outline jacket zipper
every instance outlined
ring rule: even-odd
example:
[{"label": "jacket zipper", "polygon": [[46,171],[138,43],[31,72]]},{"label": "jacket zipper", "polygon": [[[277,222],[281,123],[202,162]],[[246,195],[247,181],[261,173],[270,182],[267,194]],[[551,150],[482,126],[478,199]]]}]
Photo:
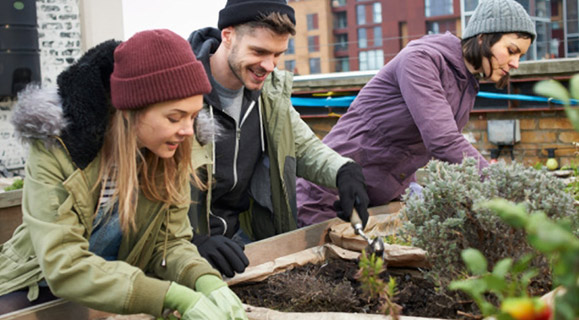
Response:
[{"label": "jacket zipper", "polygon": [[237,163],[239,151],[239,147],[241,135],[241,128],[251,112],[255,104],[255,101],[252,101],[245,114],[239,125],[240,126],[236,126],[236,136],[235,147],[233,165],[233,172],[234,182],[230,190],[231,191],[235,188],[238,182]]}]

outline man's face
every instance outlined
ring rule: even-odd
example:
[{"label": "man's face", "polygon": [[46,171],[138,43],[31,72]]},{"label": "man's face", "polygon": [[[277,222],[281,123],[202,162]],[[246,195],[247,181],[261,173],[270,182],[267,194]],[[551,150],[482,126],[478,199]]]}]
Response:
[{"label": "man's face", "polygon": [[289,34],[280,35],[266,28],[257,28],[240,33],[231,28],[228,60],[229,67],[239,82],[249,90],[256,90],[261,89],[267,76],[273,71],[277,64],[281,55],[286,51],[288,46]]}]

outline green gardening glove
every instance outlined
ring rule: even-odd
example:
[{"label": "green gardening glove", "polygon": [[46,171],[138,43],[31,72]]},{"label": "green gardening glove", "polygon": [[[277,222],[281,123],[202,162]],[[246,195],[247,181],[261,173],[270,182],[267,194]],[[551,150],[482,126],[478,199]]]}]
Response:
[{"label": "green gardening glove", "polygon": [[218,307],[206,297],[202,294],[182,285],[172,282],[166,295],[164,301],[164,308],[168,308],[172,310],[177,310],[182,315],[181,320],[226,320],[230,318]]},{"label": "green gardening glove", "polygon": [[240,320],[247,320],[248,318],[244,310],[242,303],[235,293],[231,290],[223,280],[216,276],[207,274],[198,278],[195,285],[197,291],[202,293],[208,297],[221,311],[228,315],[229,319]]}]

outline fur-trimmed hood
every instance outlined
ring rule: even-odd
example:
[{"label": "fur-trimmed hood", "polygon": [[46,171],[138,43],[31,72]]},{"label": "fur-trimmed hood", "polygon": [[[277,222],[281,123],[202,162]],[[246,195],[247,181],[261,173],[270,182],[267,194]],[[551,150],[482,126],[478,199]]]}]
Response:
[{"label": "fur-trimmed hood", "polygon": [[[64,143],[73,161],[77,167],[83,169],[95,158],[102,147],[111,112],[115,110],[110,101],[110,76],[113,72],[114,62],[114,50],[121,43],[114,40],[108,40],[89,50],[80,59],[59,75],[57,81],[58,87],[41,87],[37,85],[30,85],[18,94],[18,100],[13,110],[11,121],[15,128],[15,132],[23,142],[28,142],[32,139],[40,139],[48,146],[55,146],[59,138]],[[201,112],[196,120],[196,137],[203,144],[210,140],[217,130],[207,113]]]}]

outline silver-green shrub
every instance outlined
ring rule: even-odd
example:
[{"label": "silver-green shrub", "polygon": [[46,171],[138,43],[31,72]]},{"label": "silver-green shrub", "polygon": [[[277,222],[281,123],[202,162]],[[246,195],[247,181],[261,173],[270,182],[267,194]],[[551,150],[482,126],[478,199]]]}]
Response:
[{"label": "silver-green shrub", "polygon": [[[466,248],[475,248],[482,252],[491,266],[500,259],[508,257],[516,259],[532,250],[525,240],[523,231],[515,229],[502,222],[493,212],[480,206],[480,203],[499,197],[518,203],[524,203],[529,212],[540,210],[556,220],[565,219],[573,232],[578,235],[579,217],[572,196],[564,191],[565,187],[564,183],[544,170],[529,168],[517,163],[509,164],[502,162],[494,164],[483,170],[481,179],[474,159],[468,158],[461,164],[454,164],[433,160],[427,165],[422,196],[408,196],[404,198],[405,206],[400,213],[408,219],[400,230],[401,236],[411,239],[412,244],[427,251],[429,260],[432,266],[426,274],[440,285],[446,287],[450,280],[459,278],[467,273],[459,253]],[[542,268],[546,263],[536,262]]]}]

